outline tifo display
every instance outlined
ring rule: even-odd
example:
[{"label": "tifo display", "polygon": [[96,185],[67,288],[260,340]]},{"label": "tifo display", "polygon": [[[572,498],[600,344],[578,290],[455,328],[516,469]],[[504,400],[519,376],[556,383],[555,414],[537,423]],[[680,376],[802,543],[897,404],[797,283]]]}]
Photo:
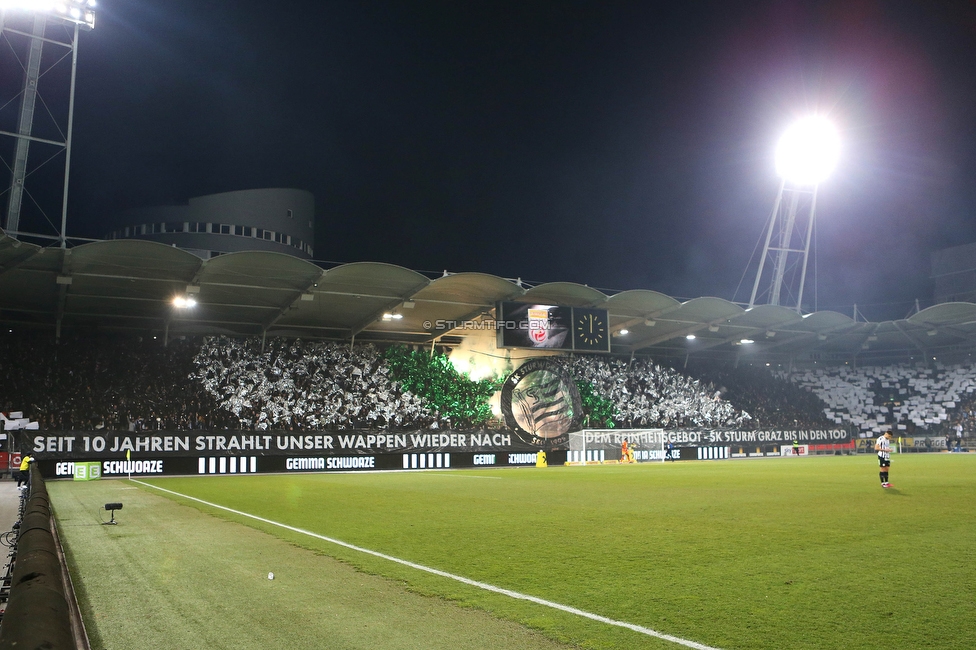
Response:
[{"label": "tifo display", "polygon": [[[45,477],[77,477],[176,474],[229,474],[308,471],[366,471],[376,469],[431,469],[534,464],[533,455],[544,450],[548,464],[642,462],[872,451],[856,444],[865,429],[838,416],[838,405],[827,403],[833,393],[815,387],[814,380],[837,381],[831,373],[773,373],[763,367],[714,367],[676,368],[645,358],[623,359],[599,355],[547,356],[512,363],[507,375],[475,382],[456,370],[447,354],[397,346],[386,348],[274,339],[261,350],[259,341],[218,337],[173,341],[167,348],[152,340],[92,338],[65,342],[55,348],[47,339],[25,336],[3,350],[2,364],[11,371],[0,380],[4,395],[37,416],[37,431],[13,431],[18,447],[35,455]],[[900,384],[861,382],[859,405],[871,401],[871,391],[890,402],[901,394],[921,413],[926,394],[937,398],[943,417],[892,423],[898,449],[927,450],[961,446],[943,434],[969,431],[974,382],[968,382],[964,365],[927,367],[906,380],[908,369],[899,370]],[[21,361],[30,354],[34,369],[24,373]],[[892,421],[907,407],[889,407]]]}]

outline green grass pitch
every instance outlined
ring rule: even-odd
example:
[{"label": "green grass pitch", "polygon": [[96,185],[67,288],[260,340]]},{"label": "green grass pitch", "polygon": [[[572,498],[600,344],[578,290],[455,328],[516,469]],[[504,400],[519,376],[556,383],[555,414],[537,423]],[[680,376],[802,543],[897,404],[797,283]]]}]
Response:
[{"label": "green grass pitch", "polygon": [[[976,454],[894,455],[890,490],[881,489],[874,455],[536,469],[202,477],[151,479],[153,485],[455,574],[718,648],[976,648]],[[98,648],[150,648],[142,634],[151,628],[154,647],[185,647],[183,639],[207,636],[206,647],[250,647],[236,641],[253,637],[263,644],[295,629],[290,647],[437,647],[545,647],[552,643],[589,648],[679,648],[676,644],[477,588],[124,481],[49,484],[80,599]],[[129,501],[117,527],[99,526],[97,509],[103,500]]]}]

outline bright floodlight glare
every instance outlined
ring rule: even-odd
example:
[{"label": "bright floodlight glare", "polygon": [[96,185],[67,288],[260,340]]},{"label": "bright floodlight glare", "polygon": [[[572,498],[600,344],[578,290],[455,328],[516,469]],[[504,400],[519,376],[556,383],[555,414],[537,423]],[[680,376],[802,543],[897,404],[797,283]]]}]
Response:
[{"label": "bright floodlight glare", "polygon": [[46,14],[90,29],[94,28],[94,14],[92,10],[96,5],[95,0],[0,0],[0,10],[18,10]]},{"label": "bright floodlight glare", "polygon": [[840,150],[840,141],[836,129],[827,119],[817,116],[812,116],[798,121],[789,128],[779,141],[776,151],[776,169],[778,174],[787,181],[802,185],[816,185],[828,177],[838,162]]},{"label": "bright floodlight glare", "polygon": [[191,297],[178,296],[173,299],[172,303],[175,307],[179,309],[185,309],[192,308],[196,306],[196,300]]}]

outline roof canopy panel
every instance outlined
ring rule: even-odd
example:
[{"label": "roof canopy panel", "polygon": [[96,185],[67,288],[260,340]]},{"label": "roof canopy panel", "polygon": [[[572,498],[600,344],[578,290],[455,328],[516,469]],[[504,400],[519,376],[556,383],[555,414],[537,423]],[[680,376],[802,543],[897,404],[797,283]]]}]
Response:
[{"label": "roof canopy panel", "polygon": [[20,241],[10,237],[0,230],[0,270],[15,266],[32,257],[40,251],[44,249],[36,245]]},{"label": "roof canopy panel", "polygon": [[851,326],[856,322],[851,318],[841,313],[830,311],[820,311],[804,316],[801,320],[791,325],[789,329],[813,333],[816,333],[840,329]]},{"label": "roof canopy panel", "polygon": [[540,304],[569,306],[574,307],[602,307],[607,300],[607,296],[601,292],[581,284],[566,282],[553,282],[540,285],[528,290],[518,301]]},{"label": "roof canopy panel", "polygon": [[919,312],[905,319],[910,323],[924,325],[963,326],[969,326],[976,322],[976,304],[970,303],[951,302],[935,305]]},{"label": "roof canopy panel", "polygon": [[[32,256],[22,260],[13,262],[9,267],[5,267],[4,271],[11,269],[26,270],[54,275],[60,274],[64,266],[64,261],[66,250],[58,248],[43,248],[34,252]],[[0,282],[4,278],[0,275]]]},{"label": "roof canopy panel", "polygon": [[157,322],[165,318],[169,306],[156,301],[136,300],[100,295],[75,295],[69,292],[66,296],[65,305],[65,314],[70,317],[89,316],[93,318],[103,317],[108,318],[123,317],[128,318],[149,319]]},{"label": "roof canopy panel", "polygon": [[371,262],[361,262],[342,265],[326,271],[314,290],[315,294],[342,294],[365,297],[374,295],[384,297],[396,296],[400,297],[412,295],[430,283],[429,279],[414,271],[395,265]]},{"label": "roof canopy panel", "polygon": [[[682,303],[661,293],[643,290],[626,291],[610,296],[581,284],[565,282],[546,283],[525,291],[510,280],[479,273],[459,273],[431,280],[421,274],[395,265],[367,262],[341,265],[326,271],[294,256],[258,251],[227,254],[204,262],[183,250],[139,239],[96,242],[70,249],[44,248],[18,241],[0,232],[0,319],[4,324],[53,327],[56,322],[102,328],[178,333],[261,334],[407,342],[455,341],[474,330],[481,335],[498,300],[609,309],[613,351],[619,353],[751,355],[829,354],[858,360],[897,355],[976,350],[976,303],[938,304],[903,320],[874,323],[858,322],[838,312],[819,312],[801,317],[790,309],[765,305],[746,310],[720,298],[702,297]],[[182,294],[194,295],[198,303],[195,309],[178,310],[170,301]]]},{"label": "roof canopy panel", "polygon": [[615,294],[607,299],[607,306],[612,315],[630,318],[648,318],[662,312],[672,310],[680,306],[680,302],[664,294],[655,291],[645,290],[630,290]]},{"label": "roof canopy panel", "polygon": [[200,271],[198,281],[200,285],[218,285],[248,289],[283,289],[293,291],[304,291],[322,275],[322,270],[313,264],[292,256],[279,253],[260,251],[247,251],[221,255],[206,261]]},{"label": "roof canopy panel", "polygon": [[474,319],[491,312],[497,302],[516,299],[523,294],[523,290],[512,282],[496,276],[477,273],[460,273],[437,278],[409,298],[411,305],[391,310],[391,319],[377,321],[367,328],[372,332],[388,334],[398,329],[422,341],[438,337],[458,329],[475,328]]},{"label": "roof canopy panel", "polygon": [[515,300],[525,292],[514,283],[494,275],[478,273],[457,273],[438,278],[416,293],[412,299],[419,302],[438,302],[458,304],[470,306],[492,306],[498,301]]},{"label": "roof canopy panel", "polygon": [[111,278],[116,277],[151,280],[175,280],[186,282],[194,275],[202,263],[200,259],[193,255],[177,248],[154,242],[134,240],[117,240],[89,243],[69,250],[65,259],[65,273],[69,275],[86,275]]},{"label": "roof canopy panel", "polygon": [[741,315],[744,311],[741,307],[724,299],[711,297],[702,297],[690,300],[684,303],[676,310],[670,312],[665,316],[670,319],[685,321],[717,322],[723,320],[727,320]]},{"label": "roof canopy panel", "polygon": [[727,321],[743,312],[742,308],[728,301],[717,298],[706,297],[690,300],[684,303],[678,303],[669,310],[662,311],[656,317],[637,322],[627,328],[627,338],[620,337],[614,341],[632,350],[640,350],[651,347],[672,339],[679,339],[702,331],[720,322]]},{"label": "roof canopy panel", "polygon": [[308,299],[297,300],[276,322],[276,326],[284,328],[306,328],[312,333],[323,328],[343,332],[347,335],[358,333],[375,322],[382,320],[383,314],[396,308],[430,283],[429,279],[419,273],[394,265],[367,262],[347,264],[326,271],[308,291]]},{"label": "roof canopy panel", "polygon": [[733,319],[734,324],[741,327],[747,327],[760,329],[764,328],[771,329],[802,321],[802,317],[793,310],[785,307],[773,305],[760,305],[744,311]]},{"label": "roof canopy panel", "polygon": [[0,275],[0,313],[8,317],[14,312],[39,312],[54,315],[58,294],[58,286],[55,282],[53,274],[41,273],[18,268]]}]

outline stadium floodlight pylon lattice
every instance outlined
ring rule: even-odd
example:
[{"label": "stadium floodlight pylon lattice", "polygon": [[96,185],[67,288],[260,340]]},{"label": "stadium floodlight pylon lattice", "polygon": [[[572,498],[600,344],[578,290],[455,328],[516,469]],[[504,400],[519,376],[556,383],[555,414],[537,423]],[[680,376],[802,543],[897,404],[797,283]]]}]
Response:
[{"label": "stadium floodlight pylon lattice", "polygon": [[586,429],[569,433],[569,451],[567,457],[567,465],[578,465],[610,463],[616,463],[620,460],[623,440],[627,440],[636,462],[665,461],[665,453],[666,435],[664,429]]},{"label": "stadium floodlight pylon lattice", "polygon": [[[66,232],[68,185],[70,166],[79,33],[80,29],[94,29],[96,0],[0,0],[0,36],[5,42],[13,61],[23,67],[24,81],[20,96],[20,106],[13,131],[0,130],[0,135],[15,138],[13,161],[9,166],[11,174],[4,227],[7,234],[16,238],[26,237],[58,241],[63,249],[67,239]],[[66,49],[70,57],[70,77],[68,93],[66,126],[54,123],[54,136],[39,138],[34,120],[35,106],[40,99],[37,86],[42,77],[67,56],[58,57],[55,62],[46,68],[41,64],[45,45]],[[30,192],[26,192],[24,185],[31,173],[45,164],[47,159],[33,170],[28,170],[28,156],[31,146],[54,146],[56,153],[64,152],[64,173],[62,191],[60,230]],[[34,203],[44,219],[58,233],[50,234],[22,231],[21,218],[25,194]],[[26,38],[26,54],[22,61],[11,40],[12,36],[16,38]],[[48,25],[67,27],[55,34],[48,33]]]},{"label": "stadium floodlight pylon lattice", "polygon": [[[810,116],[799,121],[790,127],[779,141],[775,156],[776,170],[782,180],[765,231],[765,241],[748,306],[751,308],[757,304],[782,305],[801,313],[811,241],[813,237],[819,184],[829,176],[838,162],[840,150],[840,142],[835,127],[822,116]],[[767,259],[772,262],[765,288],[761,293]]]}]

